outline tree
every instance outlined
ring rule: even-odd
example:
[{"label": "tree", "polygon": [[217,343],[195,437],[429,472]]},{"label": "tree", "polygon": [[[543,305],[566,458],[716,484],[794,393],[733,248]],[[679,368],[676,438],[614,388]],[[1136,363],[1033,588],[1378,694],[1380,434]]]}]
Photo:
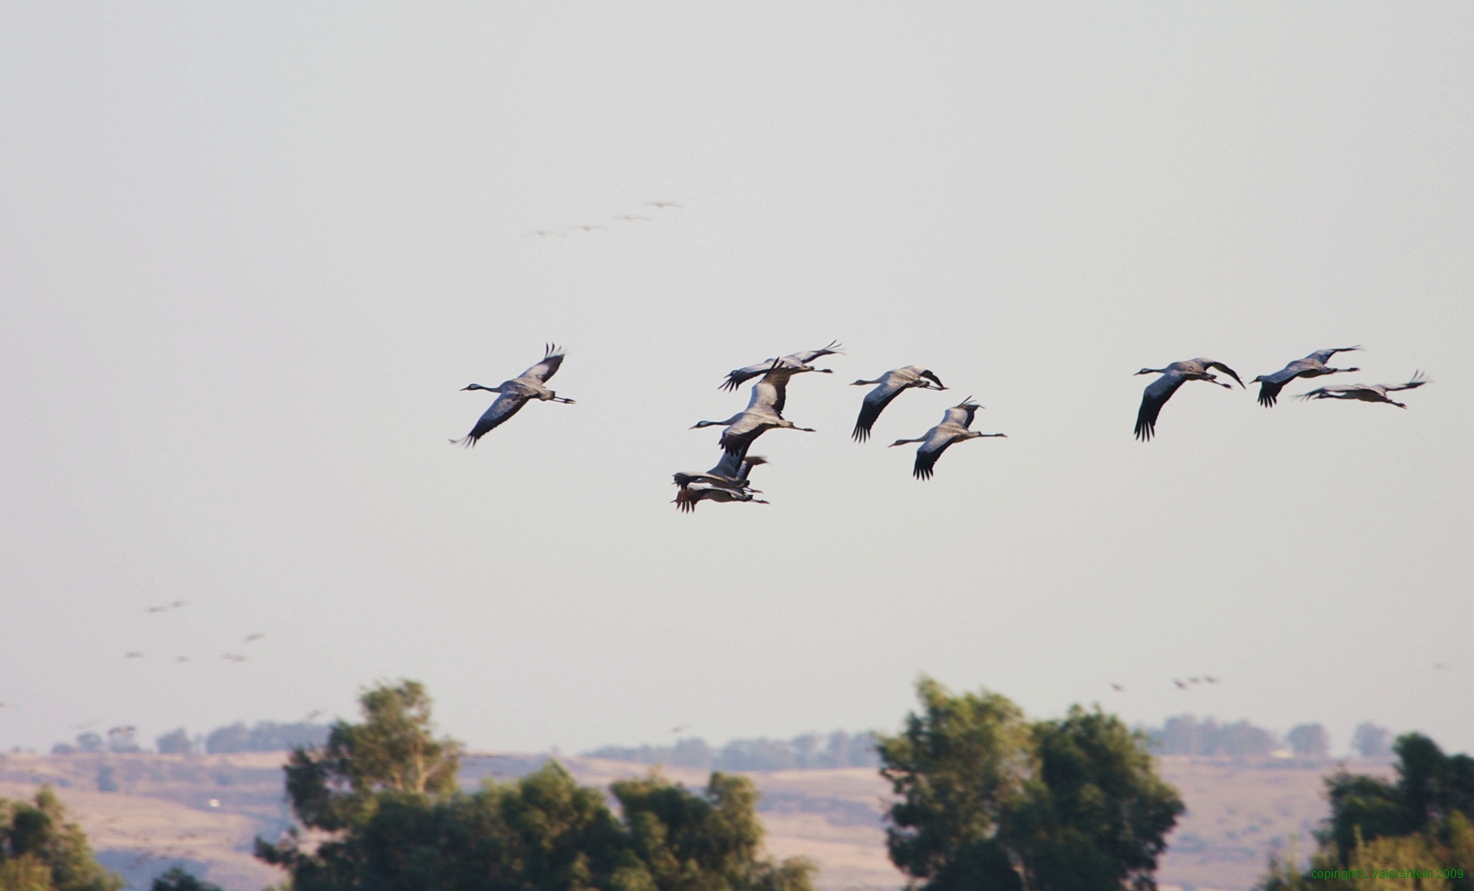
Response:
[{"label": "tree", "polygon": [[1363,757],[1369,759],[1390,757],[1392,753],[1391,745],[1392,735],[1388,729],[1367,721],[1356,726],[1351,739],[1351,748]]},{"label": "tree", "polygon": [[1011,810],[1002,832],[1021,864],[1028,887],[1050,889],[1152,888],[1157,859],[1166,847],[1165,838],[1185,809],[1175,790],[1155,774],[1144,736],[1131,732],[1118,717],[1073,706],[1064,720],[1036,722],[1032,728],[1032,741],[1038,762],[1034,775],[1025,784],[1023,800]]},{"label": "tree", "polygon": [[1297,757],[1315,760],[1324,760],[1329,756],[1330,746],[1330,738],[1324,727],[1320,723],[1299,725],[1291,729],[1286,735],[1286,740]]},{"label": "tree", "polygon": [[158,749],[160,755],[188,755],[195,747],[190,743],[189,734],[181,727],[177,730],[173,730],[154,740],[154,744]]},{"label": "tree", "polygon": [[49,786],[43,786],[34,799],[34,804],[0,799],[0,889],[7,891],[118,891],[125,885],[121,878],[108,872],[96,862],[85,835],[77,825],[67,822],[64,807]]},{"label": "tree", "polygon": [[994,692],[954,695],[928,677],[916,685],[922,710],[909,715],[900,735],[878,738],[882,771],[900,799],[888,812],[887,842],[892,861],[926,891],[961,889],[1057,889],[1151,888],[1156,859],[1183,806],[1173,789],[1154,774],[1145,735],[1131,733],[1117,717],[1075,707],[1063,720],[1029,723],[1014,703]]},{"label": "tree", "polygon": [[286,770],[286,786],[298,823],[274,845],[257,839],[257,857],[290,870],[294,891],[344,891],[369,887],[378,891],[593,891],[809,891],[810,864],[798,859],[776,864],[756,858],[762,831],[755,814],[756,790],[748,780],[714,773],[704,796],[655,775],[613,785],[624,819],[614,816],[601,789],[582,786],[555,760],[517,781],[489,782],[473,794],[460,791],[455,781],[460,744],[433,736],[428,695],[419,684],[403,680],[397,686],[379,685],[362,695],[364,723],[336,723],[323,749],[295,749]]},{"label": "tree", "polygon": [[652,885],[661,891],[737,891],[741,889],[776,891],[807,891],[815,865],[798,857],[776,864],[759,858],[763,829],[755,813],[759,793],[750,779],[713,772],[703,795],[696,795],[654,773],[645,779],[612,783],[611,792],[620,803],[629,845],[640,866],[628,865],[621,879],[636,887]]},{"label": "tree", "polygon": [[1021,711],[1002,695],[986,692],[953,696],[937,681],[923,677],[916,686],[923,712],[908,715],[903,732],[894,737],[878,737],[881,771],[901,799],[888,811],[887,845],[892,862],[905,873],[925,881],[925,891],[948,891],[965,888],[1021,888],[1020,881],[997,830],[1007,808],[1018,797],[1031,764],[1027,729]]},{"label": "tree", "polygon": [[[1465,877],[1452,879],[1443,888],[1474,891],[1474,872],[1466,866],[1474,859],[1474,825],[1468,816],[1474,813],[1474,759],[1462,754],[1446,756],[1431,738],[1414,733],[1399,737],[1393,747],[1398,759],[1396,767],[1399,776],[1395,782],[1341,771],[1325,780],[1332,813],[1317,834],[1318,849],[1311,859],[1312,874],[1330,871],[1450,867],[1468,870]],[[1289,869],[1273,869],[1261,887],[1275,891],[1292,888],[1306,879]],[[1360,879],[1323,881],[1316,875],[1316,886],[1333,890],[1372,887]],[[1423,888],[1435,887],[1424,880]]]}]

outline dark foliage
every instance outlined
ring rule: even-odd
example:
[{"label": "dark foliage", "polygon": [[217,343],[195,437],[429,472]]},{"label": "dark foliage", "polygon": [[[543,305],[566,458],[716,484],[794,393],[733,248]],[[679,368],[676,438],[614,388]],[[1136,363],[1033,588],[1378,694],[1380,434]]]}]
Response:
[{"label": "dark foliage", "polygon": [[[1463,870],[1463,877],[1450,879],[1444,887],[1465,891],[1474,891],[1474,825],[1468,817],[1474,813],[1474,760],[1465,754],[1446,755],[1432,739],[1414,732],[1397,738],[1394,748],[1398,778],[1395,782],[1341,771],[1325,780],[1332,813],[1317,836],[1318,848],[1311,861],[1311,874],[1333,869],[1373,872],[1379,869],[1452,868]],[[1311,884],[1332,891],[1355,888],[1360,880],[1325,879],[1297,872],[1294,866],[1275,859],[1262,887],[1271,891],[1286,891]]]},{"label": "dark foliage", "polygon": [[77,825],[66,821],[65,809],[48,785],[37,793],[33,803],[0,799],[0,886],[49,891],[118,891],[125,885],[121,878],[108,872],[96,862],[85,835]]},{"label": "dark foliage", "polygon": [[153,880],[150,891],[224,891],[218,885],[202,881],[182,868],[175,866]]},{"label": "dark foliage", "polygon": [[1028,723],[1014,703],[995,693],[952,695],[934,680],[924,678],[918,685],[921,711],[909,715],[901,734],[878,741],[883,773],[900,799],[888,812],[887,842],[892,861],[923,891],[961,891],[965,889],[1036,889],[1040,891],[1095,891],[1114,888],[1153,889],[1152,876],[1166,836],[1184,809],[1174,789],[1155,775],[1144,735],[1131,733],[1117,717],[1075,707],[1064,720]]}]

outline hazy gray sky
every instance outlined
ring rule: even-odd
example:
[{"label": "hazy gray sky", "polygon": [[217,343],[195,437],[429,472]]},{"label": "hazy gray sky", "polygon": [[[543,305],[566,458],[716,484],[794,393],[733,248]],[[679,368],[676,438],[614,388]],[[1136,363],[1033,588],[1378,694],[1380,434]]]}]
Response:
[{"label": "hazy gray sky", "polygon": [[[708,739],[898,726],[922,671],[958,689],[990,686],[1041,716],[1094,700],[1136,722],[1188,711],[1276,727],[1322,720],[1340,747],[1363,718],[1474,749],[1471,337],[1474,323],[1474,6],[1335,3],[1279,4],[285,4],[6,4],[0,11],[0,411],[4,411],[0,644],[0,745],[48,746],[88,722],[137,724],[144,740],[175,727],[353,712],[362,684],[406,675],[429,684],[443,729],[477,747],[527,749],[666,740],[677,723]],[[746,405],[715,387],[728,369],[835,339],[847,350],[792,386],[787,416],[819,433],[770,432],[754,450],[772,459],[756,481],[774,503],[674,510],[669,473],[712,466],[718,432],[686,428]],[[1208,355],[1252,378],[1316,349],[1359,343],[1357,380],[1394,383],[1423,368],[1436,383],[1406,396],[1411,408],[1286,400],[1266,412],[1248,392],[1188,384],[1165,409],[1152,444],[1131,439],[1144,367]],[[577,405],[533,404],[471,451],[451,447],[490,401],[465,383],[497,384],[535,362],[547,340],[569,348],[554,387]],[[974,428],[1009,435],[953,448],[926,484],[911,479],[912,451],[883,445],[922,433],[969,392],[986,406]],[[846,383],[912,362],[934,369],[953,391],[905,394],[861,447],[847,439],[863,391]],[[1170,680],[1207,672],[1223,683],[1180,693]],[[608,231],[527,238],[586,222]]]}]

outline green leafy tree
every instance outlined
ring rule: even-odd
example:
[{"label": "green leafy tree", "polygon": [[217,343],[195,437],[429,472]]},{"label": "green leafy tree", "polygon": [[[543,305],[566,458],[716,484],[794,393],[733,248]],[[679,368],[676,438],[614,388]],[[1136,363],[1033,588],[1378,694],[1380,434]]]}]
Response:
[{"label": "green leafy tree", "polygon": [[1466,870],[1463,878],[1419,880],[1423,889],[1447,888],[1451,891],[1474,891],[1474,821],[1474,759],[1462,754],[1446,755],[1432,739],[1414,732],[1397,738],[1394,747],[1398,777],[1395,782],[1341,771],[1325,780],[1332,813],[1317,836],[1318,850],[1312,855],[1309,873],[1298,874],[1296,864],[1275,862],[1261,886],[1268,891],[1288,891],[1310,883],[1327,891],[1389,887],[1409,887],[1406,879],[1325,878],[1320,874],[1345,870],[1376,871],[1449,867]]},{"label": "green leafy tree", "polygon": [[923,678],[916,684],[921,711],[908,715],[903,731],[895,737],[879,736],[877,746],[882,764],[881,772],[900,799],[888,811],[887,845],[892,862],[929,891],[984,888],[1021,889],[1020,878],[998,832],[1005,811],[1018,797],[1031,764],[1028,729],[1020,709],[1002,695],[986,692],[954,696],[934,679]]},{"label": "green leafy tree", "polygon": [[713,772],[703,795],[696,795],[654,773],[647,778],[613,783],[610,791],[620,803],[625,822],[627,842],[640,866],[634,868],[627,862],[623,885],[658,888],[662,891],[737,891],[741,889],[767,889],[771,891],[801,891],[808,888],[815,865],[799,857],[778,864],[758,858],[764,833],[755,812],[759,794],[751,779]]},{"label": "green leafy tree", "polygon": [[762,832],[755,813],[756,789],[745,779],[714,774],[703,796],[658,777],[615,784],[613,792],[624,808],[623,822],[611,811],[602,790],[582,786],[555,760],[519,780],[503,783],[489,781],[475,793],[460,792],[455,782],[460,745],[433,737],[429,699],[420,685],[405,681],[396,686],[379,685],[363,694],[363,724],[337,723],[323,749],[297,749],[286,769],[288,794],[299,823],[274,845],[257,839],[257,857],[290,870],[294,891],[421,891],[749,891],[810,891],[811,865],[798,859],[776,864],[756,858]]},{"label": "green leafy tree", "polygon": [[357,725],[340,720],[333,725],[326,745],[321,749],[301,747],[294,749],[286,769],[286,789],[300,820],[308,828],[330,832],[345,829],[372,810],[378,800],[377,794],[384,791],[420,796],[441,796],[453,790],[459,765],[460,745],[448,739],[434,739],[430,718],[431,702],[421,683],[404,681],[395,687],[383,683],[365,692],[360,700],[365,722]]},{"label": "green leafy tree", "polygon": [[121,878],[108,872],[96,862],[85,835],[78,826],[67,821],[64,807],[49,786],[43,786],[34,799],[34,804],[0,799],[0,891],[118,891],[125,885]]},{"label": "green leafy tree", "polygon": [[1165,848],[1165,838],[1185,808],[1175,790],[1155,774],[1145,735],[1133,733],[1115,716],[1074,706],[1063,720],[1035,722],[1030,731],[1037,767],[1024,785],[1024,795],[1008,812],[1003,829],[1004,840],[1020,865],[1028,887],[1046,889],[1152,888],[1157,859]]},{"label": "green leafy tree", "polygon": [[961,889],[1061,889],[1151,888],[1156,859],[1183,806],[1174,790],[1154,774],[1145,735],[1131,733],[1116,717],[1075,707],[1064,720],[1028,723],[1018,707],[1001,695],[985,691],[955,695],[928,677],[916,685],[921,708],[908,716],[901,734],[877,741],[883,771],[900,800],[888,812],[887,842],[892,861],[912,878],[911,886],[930,891]]}]

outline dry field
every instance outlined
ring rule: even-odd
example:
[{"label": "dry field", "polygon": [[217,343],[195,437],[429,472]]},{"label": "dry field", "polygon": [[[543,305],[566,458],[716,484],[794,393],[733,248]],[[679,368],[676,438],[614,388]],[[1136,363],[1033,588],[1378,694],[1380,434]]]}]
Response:
[{"label": "dry field", "polygon": [[[0,798],[30,798],[41,783],[51,783],[108,867],[123,874],[133,888],[147,888],[151,878],[177,863],[231,891],[258,891],[281,877],[250,856],[255,836],[274,837],[286,824],[280,753],[199,756],[141,755],[0,755]],[[1160,759],[1161,774],[1178,788],[1189,810],[1170,840],[1158,877],[1164,888],[1248,890],[1264,870],[1269,851],[1297,832],[1302,853],[1309,845],[1309,834],[1326,812],[1321,780],[1330,768],[1281,762],[1243,763],[1227,759],[1168,756]],[[817,882],[823,890],[900,888],[904,881],[886,859],[881,814],[889,788],[873,770],[851,769],[749,773],[764,794],[760,806],[771,855],[781,857],[808,855],[822,866]],[[542,761],[539,756],[478,754],[466,758],[461,780],[470,789],[487,776],[502,778],[525,774]],[[599,785],[648,772],[645,764],[566,757],[562,760],[582,783]],[[703,785],[707,776],[695,770],[667,769],[666,775],[691,785]],[[111,765],[119,791],[98,792],[97,781],[102,765]],[[1388,765],[1352,763],[1351,770],[1389,776]]]}]

